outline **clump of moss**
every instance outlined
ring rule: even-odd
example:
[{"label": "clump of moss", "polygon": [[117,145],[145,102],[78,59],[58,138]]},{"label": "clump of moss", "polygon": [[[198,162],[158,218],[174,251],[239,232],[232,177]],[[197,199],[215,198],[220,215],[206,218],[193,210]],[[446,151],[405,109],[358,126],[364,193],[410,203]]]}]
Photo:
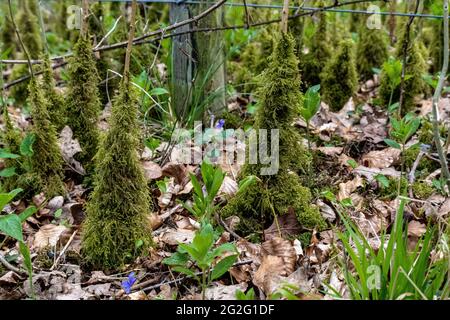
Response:
[{"label": "clump of moss", "polygon": [[326,16],[326,13],[322,12],[316,16],[319,20],[318,25],[311,43],[308,54],[300,55],[300,68],[302,77],[303,85],[305,88],[322,83],[321,82],[320,75],[324,69],[327,62],[330,59],[332,50],[330,44],[329,33]]},{"label": "clump of moss", "polygon": [[335,111],[339,111],[356,91],[358,86],[357,75],[355,64],[354,47],[352,40],[343,40],[340,43],[337,53],[327,64],[321,76],[322,80],[322,95],[325,102],[330,105],[331,110]]},{"label": "clump of moss", "polygon": [[81,147],[83,151],[77,155],[77,159],[83,164],[88,171],[91,171],[93,159],[97,151],[99,136],[99,131],[97,125],[99,115],[101,110],[101,106],[98,89],[99,79],[94,58],[92,51],[92,45],[87,37],[80,36],[74,47],[74,55],[69,62],[69,67],[68,71],[69,75],[68,92],[66,101],[67,117],[67,125],[72,129],[75,138],[79,140]]},{"label": "clump of moss", "polygon": [[42,57],[43,63],[43,80],[42,84],[45,95],[49,102],[49,107],[48,112],[50,117],[50,121],[55,127],[58,133],[64,126],[65,124],[65,104],[62,95],[55,90],[56,84],[55,80],[53,76],[53,68],[52,70],[50,59],[48,53]]},{"label": "clump of moss", "polygon": [[[404,115],[411,111],[415,106],[415,97],[420,94],[426,92],[427,88],[426,82],[424,81],[422,76],[427,73],[428,68],[425,59],[421,53],[420,44],[412,39],[411,40],[407,49],[407,59],[405,73],[409,77],[405,79],[404,86],[404,103],[402,107],[402,115]],[[400,100],[400,84],[392,92],[388,76],[383,68],[381,75],[381,78],[379,94],[381,102],[384,106],[388,107],[389,101],[391,101],[391,92],[392,94],[392,103]],[[406,28],[402,28],[405,29],[399,39],[396,49],[396,55],[397,59],[402,60],[403,56],[403,40],[406,35]]]},{"label": "clump of moss", "polygon": [[[387,200],[391,200],[397,197],[398,193],[398,189],[399,179],[397,178],[391,177],[386,178],[388,179],[389,184],[387,187],[381,186],[379,193],[380,197]],[[400,184],[400,189],[402,193],[405,190],[407,190],[408,184],[408,180],[404,177],[402,177]]]},{"label": "clump of moss", "polygon": [[418,181],[413,184],[412,188],[414,196],[419,199],[424,200],[428,198],[432,195],[434,191],[433,187],[424,182],[420,182]]},{"label": "clump of moss", "polygon": [[[424,177],[428,175],[438,168],[439,164],[431,159],[425,156],[423,156],[420,161],[416,169],[416,174],[420,177]],[[404,152],[404,157],[406,167],[411,169],[419,154],[420,150],[419,146],[415,146],[417,147],[412,147],[408,149]]]},{"label": "clump of moss", "polygon": [[57,142],[57,136],[55,127],[51,123],[48,111],[49,107],[49,101],[45,98],[45,94],[42,87],[33,76],[30,82],[29,89],[30,94],[29,101],[31,107],[32,123],[31,132],[35,137],[35,141],[33,145],[33,154],[31,158],[31,173],[36,182],[38,189],[43,191],[50,198],[59,195],[64,194],[65,190],[63,180],[63,160]]},{"label": "clump of moss", "polygon": [[[122,84],[118,96],[113,100],[112,113],[110,119],[110,129],[101,143],[96,159],[96,171],[94,189],[86,208],[87,216],[83,229],[82,252],[87,264],[96,268],[117,269],[145,251],[151,243],[151,231],[147,217],[150,213],[150,200],[146,181],[138,158],[139,136],[138,114],[136,94],[131,86]],[[141,246],[135,246],[141,241]]]},{"label": "clump of moss", "polygon": [[222,215],[229,216],[237,213],[241,214],[241,221],[237,229],[245,234],[254,233],[259,233],[273,221],[274,216],[286,214],[292,208],[297,215],[299,221],[304,227],[323,229],[326,225],[318,210],[310,205],[311,199],[310,190],[302,185],[298,172],[305,172],[311,158],[301,144],[301,137],[291,124],[303,98],[300,89],[300,77],[298,71],[298,62],[294,50],[294,40],[291,35],[282,33],[272,55],[267,69],[263,73],[260,78],[260,106],[256,114],[255,129],[268,129],[268,139],[270,139],[270,129],[279,129],[279,169],[277,174],[267,175],[261,175],[261,168],[266,167],[261,164],[247,164],[243,167],[240,178],[250,175],[256,175],[260,180],[241,192],[228,203],[222,210]]},{"label": "clump of moss", "polygon": [[381,67],[388,57],[387,46],[387,41],[385,34],[383,30],[373,30],[364,28],[360,34],[360,37],[357,48],[357,68],[359,73],[362,80],[367,80],[372,78],[373,74],[373,68],[377,68]]}]

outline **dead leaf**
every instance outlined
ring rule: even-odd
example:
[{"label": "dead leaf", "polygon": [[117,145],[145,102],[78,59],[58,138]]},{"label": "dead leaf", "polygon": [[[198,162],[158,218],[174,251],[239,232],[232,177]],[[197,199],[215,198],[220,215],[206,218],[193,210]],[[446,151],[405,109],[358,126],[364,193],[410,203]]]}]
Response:
[{"label": "dead leaf", "polygon": [[48,224],[41,227],[39,231],[35,234],[33,244],[33,248],[38,251],[43,249],[48,246],[52,246],[52,247],[56,245],[60,239],[61,235],[68,229],[67,227],[60,225]]},{"label": "dead leaf", "polygon": [[86,173],[80,162],[74,159],[74,156],[78,153],[82,151],[82,149],[77,139],[73,139],[73,134],[72,130],[69,126],[65,126],[61,132],[58,142],[64,161],[70,165],[75,171],[83,175]]},{"label": "dead leaf", "polygon": [[0,285],[3,286],[8,286],[17,285],[17,283],[21,280],[19,275],[12,271],[9,271],[0,277]]},{"label": "dead leaf", "polygon": [[400,158],[401,151],[397,149],[393,148],[387,148],[382,150],[376,151],[372,151],[368,153],[362,157],[362,164],[367,167],[372,168],[384,169],[390,167],[398,162]]},{"label": "dead leaf", "polygon": [[280,288],[286,285],[296,286],[297,290],[294,290],[294,294],[298,295],[301,293],[306,294],[312,291],[313,284],[311,280],[309,280],[305,269],[301,267],[297,269],[297,270],[286,277],[281,276],[277,275],[272,276],[265,279],[264,287],[263,289],[265,294],[268,295],[272,294]]},{"label": "dead leaf", "polygon": [[289,236],[293,236],[297,235],[301,232],[302,228],[298,221],[297,217],[293,209],[289,207],[289,212],[286,214],[277,217],[277,221],[274,221],[271,226],[264,231],[264,239],[267,241],[280,236],[284,238]]},{"label": "dead leaf", "polygon": [[163,174],[162,171],[161,167],[156,163],[152,161],[144,161],[143,160],[142,165],[144,172],[145,177],[148,181],[155,180],[161,178]]},{"label": "dead leaf", "polygon": [[240,291],[245,292],[248,286],[247,283],[243,282],[235,285],[230,285],[226,286],[219,283],[215,283],[213,286],[206,289],[205,296],[207,300],[236,300],[236,294],[237,290],[242,290]]},{"label": "dead leaf", "polygon": [[424,234],[425,234],[427,229],[425,224],[419,222],[414,220],[413,220],[408,223],[408,236],[412,236],[418,238],[419,238]]},{"label": "dead leaf", "polygon": [[345,199],[350,197],[351,193],[352,193],[359,187],[363,186],[363,180],[361,177],[357,176],[352,180],[342,183],[339,184],[339,191],[337,197],[338,200],[341,201]]},{"label": "dead leaf", "polygon": [[180,243],[191,243],[194,237],[195,233],[193,230],[181,229],[175,230],[177,229],[169,229],[169,230],[163,233],[160,237],[161,240],[165,243],[169,245],[173,245],[174,246],[179,244]]},{"label": "dead leaf", "polygon": [[236,193],[238,189],[238,185],[236,181],[231,178],[227,176],[226,175],[221,186],[219,190],[219,194],[224,194],[228,196],[232,196]]},{"label": "dead leaf", "polygon": [[336,219],[336,214],[332,208],[321,200],[319,200],[321,199],[317,200],[317,204],[320,210],[320,212],[323,218],[325,218],[327,221],[332,222]]},{"label": "dead leaf", "polygon": [[324,154],[328,156],[336,156],[340,155],[343,151],[343,147],[320,147],[315,150],[317,150]]}]

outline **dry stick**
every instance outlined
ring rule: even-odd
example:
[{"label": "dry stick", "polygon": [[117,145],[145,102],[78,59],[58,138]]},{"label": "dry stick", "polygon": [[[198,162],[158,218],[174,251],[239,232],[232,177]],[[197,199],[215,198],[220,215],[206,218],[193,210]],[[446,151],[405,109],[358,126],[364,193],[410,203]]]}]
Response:
[{"label": "dry stick", "polygon": [[442,70],[439,79],[432,102],[433,128],[434,139],[439,157],[442,169],[442,173],[447,181],[446,181],[450,193],[450,173],[446,157],[446,152],[444,152],[441,142],[441,139],[439,131],[439,121],[440,123],[438,108],[438,103],[441,96],[444,83],[448,69],[449,61],[449,24],[448,17],[449,15],[448,0],[444,0],[444,17],[443,21],[444,25],[444,43],[443,47],[444,53],[444,58]]},{"label": "dry stick", "polygon": [[0,254],[0,263],[4,265],[7,269],[16,273],[20,275],[27,275],[27,272],[24,271],[19,269],[12,265],[4,258],[2,254]]},{"label": "dry stick", "polygon": [[[411,26],[414,20],[415,16],[411,16],[406,26],[406,30],[405,39],[403,40],[402,51],[402,71],[401,75],[400,94],[400,98],[398,112],[398,117],[401,118],[401,113],[404,100],[404,90],[406,71],[406,67],[408,55],[408,49],[410,41],[410,32]],[[414,14],[417,14],[420,4],[420,0],[416,0],[416,3],[415,10]]]},{"label": "dry stick", "polygon": [[250,25],[250,18],[247,6],[246,0],[243,0],[244,7],[246,20],[246,29],[249,29]]},{"label": "dry stick", "polygon": [[[194,17],[155,31],[148,33],[133,40],[133,45],[140,45],[190,33],[205,32],[214,32],[219,31],[245,29],[247,24],[210,28],[194,28],[188,31],[169,33],[171,34],[164,34],[165,31],[171,31],[179,28],[187,24],[191,23],[195,24],[199,20],[203,18],[218,8],[226,2],[226,0],[222,0],[198,15]],[[341,2],[319,8],[311,12],[303,12],[288,16],[288,19],[293,19],[298,17],[315,15],[313,14],[330,9],[347,5],[362,3],[373,2],[379,0],[352,0],[354,1]],[[125,47],[129,43],[127,41],[103,46],[94,49],[93,52],[112,50]],[[270,24],[279,23],[282,19],[275,19],[256,23],[248,25],[251,27],[259,27]],[[4,85],[4,90],[12,86],[27,80],[31,77],[28,75],[13,81]],[[74,54],[70,53],[65,55],[52,58],[50,60],[58,60],[68,58]],[[14,63],[26,63],[22,60],[2,60],[3,63],[14,61]],[[54,69],[64,65],[67,63],[61,63],[63,64],[53,66]],[[33,60],[37,63],[42,63],[42,60]],[[40,72],[35,74],[37,75],[43,73]]]},{"label": "dry stick", "polygon": [[81,35],[84,39],[85,38],[87,37],[88,29],[88,25],[89,7],[89,1],[87,0],[83,0],[82,3],[82,13],[83,15],[81,27]]},{"label": "dry stick", "polygon": [[281,21],[281,29],[283,33],[287,33],[288,29],[288,25],[289,9],[289,0],[284,0],[283,5]]},{"label": "dry stick", "polygon": [[129,77],[130,62],[133,43],[133,40],[135,36],[135,25],[137,6],[137,1],[133,0],[132,5],[131,13],[130,22],[129,36],[127,46],[125,58],[124,70],[123,75],[123,80],[125,85],[128,85],[130,76]]},{"label": "dry stick", "polygon": [[64,254],[70,245],[78,231],[79,230],[75,230],[62,250],[59,255],[50,269],[50,271],[54,270],[54,269],[58,264],[61,258]]}]

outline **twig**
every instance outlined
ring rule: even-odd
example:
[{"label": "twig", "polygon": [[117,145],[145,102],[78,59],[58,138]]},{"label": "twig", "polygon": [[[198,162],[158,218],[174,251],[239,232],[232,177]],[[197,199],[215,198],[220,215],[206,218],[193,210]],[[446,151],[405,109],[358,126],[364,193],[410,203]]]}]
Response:
[{"label": "twig", "polygon": [[[407,25],[406,26],[405,38],[403,39],[402,50],[402,71],[401,75],[400,94],[400,98],[398,112],[399,118],[401,118],[402,106],[403,106],[405,90],[404,86],[405,86],[406,67],[407,63],[408,53],[408,49],[410,41],[410,32],[411,26],[414,20],[415,16],[411,16],[408,21]],[[413,13],[417,14],[420,4],[420,0],[416,0],[415,12]]]},{"label": "twig", "polygon": [[81,36],[84,38],[86,38],[88,33],[88,25],[89,7],[89,1],[87,0],[82,0],[82,15],[83,13],[81,28]]},{"label": "twig", "polygon": [[116,28],[118,23],[122,17],[123,16],[119,16],[118,20],[117,18],[113,26],[108,32],[99,42],[94,48],[94,50],[100,47],[100,46],[103,42],[104,41],[113,33]]},{"label": "twig", "polygon": [[289,9],[289,0],[284,0],[283,5],[281,21],[281,29],[283,33],[287,33],[288,29],[288,25]]},{"label": "twig", "polygon": [[129,70],[130,68],[130,62],[133,43],[133,39],[135,38],[135,29],[137,5],[137,1],[133,0],[132,3],[129,32],[129,36],[126,50],[124,68],[123,77],[123,81],[126,86],[128,86],[129,82],[130,74]]},{"label": "twig", "polygon": [[215,213],[215,218],[224,229],[232,235],[235,239],[239,240],[243,240],[243,238],[237,234],[226,225],[226,224],[221,218],[218,213]]},{"label": "twig", "polygon": [[58,264],[61,258],[65,253],[68,248],[75,237],[78,231],[79,230],[75,230],[62,250],[59,255],[50,269],[50,271],[54,270],[54,269]]},{"label": "twig", "polygon": [[250,18],[248,9],[246,0],[243,0],[244,8],[245,12],[246,24],[246,29],[249,29],[250,25]]},{"label": "twig", "polygon": [[21,275],[26,275],[28,274],[24,271],[19,269],[20,268],[15,267],[8,262],[3,256],[4,255],[0,254],[0,263],[4,265],[7,269]]},{"label": "twig", "polygon": [[[149,291],[160,288],[161,286],[166,284],[168,285],[177,284],[191,278],[190,276],[186,276],[181,278],[165,282],[160,283],[156,285],[151,286],[141,289],[141,291]],[[245,265],[253,263],[253,260],[247,260],[239,262],[238,262],[232,265],[234,266],[231,267],[236,267],[238,266]],[[200,276],[203,275],[203,272],[199,272],[195,273],[196,276]]]},{"label": "twig", "polygon": [[444,53],[444,57],[443,66],[433,98],[432,104],[433,124],[433,129],[434,139],[436,147],[439,157],[442,169],[442,173],[447,181],[446,181],[450,192],[450,173],[446,157],[446,152],[444,152],[441,141],[439,130],[439,121],[440,123],[438,108],[438,103],[441,96],[444,83],[448,69],[449,61],[449,24],[448,17],[449,15],[448,0],[444,0],[444,21],[443,19],[444,27],[444,43],[443,47]]}]

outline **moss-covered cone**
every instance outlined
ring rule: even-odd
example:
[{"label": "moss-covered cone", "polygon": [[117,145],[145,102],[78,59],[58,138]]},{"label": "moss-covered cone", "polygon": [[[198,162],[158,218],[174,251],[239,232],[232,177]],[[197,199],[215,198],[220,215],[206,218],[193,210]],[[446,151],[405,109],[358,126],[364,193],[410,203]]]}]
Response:
[{"label": "moss-covered cone", "polygon": [[329,61],[321,75],[322,81],[322,93],[323,99],[330,107],[334,111],[339,111],[356,91],[358,86],[356,67],[354,52],[354,45],[352,40],[344,40],[340,42],[337,54]]},{"label": "moss-covered cone", "polygon": [[304,83],[303,87],[307,88],[321,83],[320,75],[331,56],[330,40],[328,34],[328,28],[326,16],[326,13],[321,13],[317,16],[319,20],[317,29],[312,40],[311,47],[308,53],[304,55],[300,58],[300,66],[302,77]]},{"label": "moss-covered cone", "polygon": [[[402,115],[404,115],[410,111],[415,107],[415,99],[418,95],[427,91],[427,85],[422,76],[427,73],[428,67],[425,59],[423,55],[424,51],[421,46],[417,41],[410,41],[407,50],[407,58],[405,74],[409,77],[405,78],[404,87],[404,102],[402,108]],[[392,91],[390,82],[384,70],[382,70],[379,91],[380,101],[383,106],[388,107],[392,92],[392,103],[398,102],[400,98],[400,84]],[[404,30],[398,41],[395,54],[398,60],[402,60],[403,56],[403,40],[405,36],[405,30]],[[413,31],[411,31],[411,36],[412,38]],[[403,29],[407,29],[404,26]]]},{"label": "moss-covered cone", "polygon": [[[4,130],[1,134],[0,139],[2,143],[4,148],[11,153],[16,154],[20,154],[21,133],[16,129],[15,129],[9,116],[8,109],[7,111],[6,105],[3,109],[3,121],[5,126]],[[6,192],[10,191],[18,187],[16,175],[11,177],[1,177],[1,189]],[[4,159],[4,163],[6,168],[16,167],[16,174],[21,174],[20,169],[17,165],[18,164],[16,159]]]},{"label": "moss-covered cone", "polygon": [[65,124],[65,105],[63,96],[55,90],[57,85],[53,76],[53,70],[51,66],[51,62],[48,53],[42,57],[43,63],[43,75],[42,84],[45,96],[46,96],[49,102],[49,107],[48,111],[50,119],[50,121],[55,127],[58,133],[64,126]]},{"label": "moss-covered cone", "polygon": [[31,173],[35,179],[39,190],[44,191],[47,197],[51,197],[64,194],[63,171],[63,160],[57,142],[57,136],[55,128],[51,123],[48,111],[49,103],[45,96],[41,85],[34,78],[30,81],[29,90],[29,101],[31,108],[32,122],[31,132],[35,137],[35,141],[33,145],[33,154],[31,158]]},{"label": "moss-covered cone", "polygon": [[69,62],[69,67],[68,71],[70,80],[68,86],[68,91],[66,103],[67,113],[67,125],[71,127],[75,138],[79,140],[82,151],[78,156],[78,161],[79,159],[89,172],[98,147],[99,131],[97,125],[99,115],[101,110],[101,106],[98,89],[99,79],[90,41],[86,38],[80,36],[74,47],[74,55]]},{"label": "moss-covered cone", "polygon": [[[87,216],[83,229],[82,251],[88,265],[98,268],[109,269],[117,269],[145,251],[151,243],[151,232],[147,218],[150,213],[150,200],[147,185],[138,157],[139,133],[137,101],[131,86],[126,87],[122,84],[118,95],[113,102],[112,113],[110,119],[110,129],[101,143],[96,159],[96,170],[94,190],[86,208]],[[143,245],[136,249],[136,244],[142,241]]]},{"label": "moss-covered cone", "polygon": [[387,43],[387,38],[383,30],[380,30],[364,28],[360,33],[360,37],[357,48],[357,68],[360,76],[363,81],[373,78],[373,68],[380,68],[387,59],[388,58]]},{"label": "moss-covered cone", "polygon": [[294,39],[289,34],[283,34],[278,41],[267,68],[260,77],[260,106],[257,112],[255,124],[255,129],[267,129],[270,134],[270,129],[279,129],[279,159],[280,165],[278,173],[273,175],[261,175],[260,169],[267,166],[259,164],[255,165],[246,163],[240,175],[240,179],[252,174],[259,177],[259,181],[238,194],[222,210],[222,215],[227,216],[238,214],[242,217],[238,230],[247,234],[254,232],[259,233],[273,221],[274,215],[282,215],[287,213],[291,207],[297,215],[299,221],[304,227],[321,229],[326,226],[317,209],[310,206],[311,196],[309,189],[302,186],[298,172],[304,172],[310,160],[309,156],[301,144],[301,136],[291,125],[298,110],[301,106],[302,96],[300,90],[300,79],[298,69],[298,61],[295,55],[294,46]]}]

